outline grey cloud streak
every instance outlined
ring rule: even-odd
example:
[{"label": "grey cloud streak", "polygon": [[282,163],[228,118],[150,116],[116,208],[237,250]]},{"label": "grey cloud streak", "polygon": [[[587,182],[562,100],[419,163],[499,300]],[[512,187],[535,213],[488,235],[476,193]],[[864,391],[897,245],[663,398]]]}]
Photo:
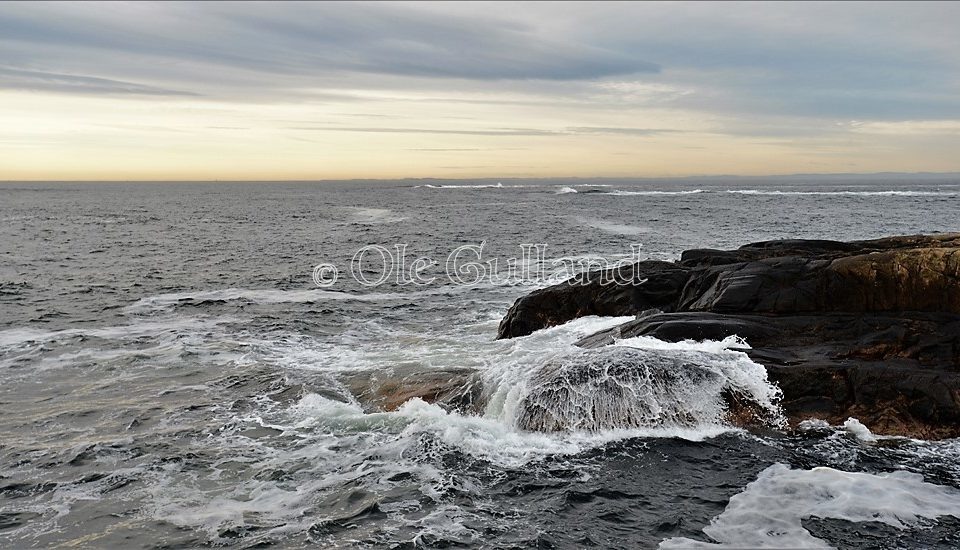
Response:
[{"label": "grey cloud streak", "polygon": [[521,128],[463,129],[398,128],[388,127],[347,127],[325,126],[294,126],[288,128],[294,130],[345,132],[374,133],[440,134],[491,136],[554,136],[588,134],[615,134],[641,136],[651,136],[659,134],[680,132],[680,130],[664,129],[594,127],[568,127],[561,130],[552,130]]},{"label": "grey cloud streak", "polygon": [[84,94],[119,94],[173,96],[196,96],[200,94],[186,91],[165,89],[148,85],[103,78],[80,75],[65,74],[0,67],[0,89],[12,89],[38,91],[51,91]]},{"label": "grey cloud streak", "polygon": [[[471,104],[508,107],[543,106],[585,111],[661,108],[744,119],[738,128],[777,126],[784,117],[814,121],[960,119],[960,15],[960,4],[700,4],[696,5],[605,3],[564,4],[322,3],[266,4],[230,3],[6,4],[0,17],[0,87],[86,95],[197,97],[236,102],[375,103],[384,101]],[[549,135],[576,133],[654,135],[668,130],[601,127],[602,123],[559,131],[406,129],[402,132],[487,135]],[[658,84],[671,92],[643,94],[607,84]],[[402,130],[358,128],[352,131],[398,132]],[[790,133],[789,122],[770,131]]]}]

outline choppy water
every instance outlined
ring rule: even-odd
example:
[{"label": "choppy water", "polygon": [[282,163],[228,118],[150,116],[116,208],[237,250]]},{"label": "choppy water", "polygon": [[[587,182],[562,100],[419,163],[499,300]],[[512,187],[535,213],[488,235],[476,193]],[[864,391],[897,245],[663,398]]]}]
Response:
[{"label": "choppy water", "polygon": [[[643,412],[629,429],[540,434],[517,429],[520,403],[536,389],[538,369],[578,364],[575,339],[621,320],[586,318],[516,340],[494,341],[497,324],[513,300],[533,287],[484,284],[362,287],[346,276],[331,288],[317,289],[311,279],[312,266],[325,261],[349,272],[350,258],[362,245],[408,243],[410,257],[425,255],[438,262],[425,272],[440,275],[446,255],[457,246],[485,242],[484,258],[520,256],[520,243],[548,243],[548,258],[624,258],[636,242],[645,258],[669,259],[692,247],[731,247],[751,241],[785,237],[852,239],[894,234],[957,230],[960,182],[884,182],[879,183],[637,182],[419,182],[292,184],[4,184],[0,196],[0,547],[50,546],[168,548],[238,546],[563,548],[676,547],[717,543],[731,546],[950,547],[960,546],[960,443],[873,439],[857,427],[816,427],[799,436],[745,434],[717,423],[709,406],[692,422],[648,426],[643,419],[688,397],[679,389],[620,379]],[[487,407],[463,414],[415,400],[392,412],[377,411],[348,390],[375,381],[452,376],[476,370]],[[747,360],[717,342],[674,348],[649,341],[625,343],[656,359],[703,362],[709,384],[737,383],[766,400],[768,389]],[[708,406],[714,385],[696,386]]]}]

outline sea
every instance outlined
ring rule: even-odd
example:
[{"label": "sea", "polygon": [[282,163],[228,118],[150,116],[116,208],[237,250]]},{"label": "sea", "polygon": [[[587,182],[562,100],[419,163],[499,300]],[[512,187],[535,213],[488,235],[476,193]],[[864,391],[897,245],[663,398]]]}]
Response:
[{"label": "sea", "polygon": [[[522,403],[537,396],[539,368],[585,360],[575,340],[628,319],[586,317],[515,339],[496,340],[498,324],[512,303],[523,295],[576,274],[577,266],[645,259],[674,260],[687,248],[733,248],[749,242],[782,238],[851,239],[960,230],[960,177],[878,175],[771,178],[419,180],[310,182],[8,182],[0,184],[0,548],[820,548],[960,548],[960,440],[926,441],[872,435],[856,418],[837,426],[813,421],[790,433],[778,428],[778,390],[733,341],[664,343],[649,338],[618,342],[664,362],[693,360],[708,376],[681,380],[683,387],[663,390],[663,371],[647,371],[626,381],[644,420],[622,428],[532,432],[517,425]],[[731,385],[750,389],[770,416],[770,429],[750,433],[724,423],[721,391]],[[411,387],[437,380],[468,385],[475,400],[467,407],[416,398],[385,404]],[[596,385],[571,383],[570,415],[581,414]],[[669,411],[701,411],[681,422]]]}]

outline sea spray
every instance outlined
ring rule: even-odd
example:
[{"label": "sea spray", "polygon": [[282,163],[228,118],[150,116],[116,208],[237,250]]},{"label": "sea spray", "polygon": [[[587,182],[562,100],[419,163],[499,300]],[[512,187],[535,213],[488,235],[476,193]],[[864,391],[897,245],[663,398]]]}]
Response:
[{"label": "sea spray", "polygon": [[[520,428],[542,431],[594,431],[637,428],[694,428],[725,425],[728,410],[727,395],[734,394],[752,404],[761,412],[760,420],[775,426],[783,426],[784,420],[778,405],[780,391],[767,381],[763,367],[752,362],[743,353],[729,350],[701,351],[693,343],[689,349],[647,349],[626,345],[617,345],[595,350],[582,350],[541,366],[531,377],[528,391],[520,400],[516,420]],[[701,345],[707,348],[716,347],[718,343],[708,342]]]},{"label": "sea spray", "polygon": [[[572,345],[572,336],[599,330],[614,324],[601,318],[585,318],[518,339],[510,359],[486,372],[489,395],[486,414],[522,430],[587,432],[640,429],[683,430],[727,427],[728,398],[732,395],[749,404],[757,413],[760,421],[776,427],[785,426],[785,420],[779,406],[780,390],[768,380],[763,366],[751,361],[746,354],[733,348],[749,347],[742,339],[732,337],[719,341],[669,343],[649,337],[630,338],[598,350],[585,350]],[[523,352],[530,348],[538,349],[539,355]]]}]

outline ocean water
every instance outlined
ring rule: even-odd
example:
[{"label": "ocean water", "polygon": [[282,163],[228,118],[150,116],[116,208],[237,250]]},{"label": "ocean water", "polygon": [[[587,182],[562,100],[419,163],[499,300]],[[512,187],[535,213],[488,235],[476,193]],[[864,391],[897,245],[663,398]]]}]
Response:
[{"label": "ocean water", "polygon": [[[497,324],[515,298],[570,273],[551,269],[546,279],[509,284],[486,277],[472,284],[453,284],[445,275],[447,257],[459,246],[483,244],[483,261],[496,258],[501,273],[526,243],[545,243],[547,259],[676,259],[685,248],[733,246],[773,238],[859,239],[898,234],[959,230],[960,180],[879,179],[451,181],[170,184],[6,183],[0,192],[0,548],[56,546],[150,548],[238,547],[411,548],[649,548],[725,547],[956,548],[960,542],[960,441],[931,442],[875,437],[854,419],[839,427],[811,422],[801,434],[786,435],[778,430],[777,389],[731,341],[671,344],[634,338],[600,353],[574,348],[577,338],[625,320],[589,317],[513,340],[495,341]],[[433,283],[362,285],[350,275],[351,258],[364,245],[405,245],[409,260],[424,256],[421,275]],[[474,390],[475,404],[457,409],[414,400],[387,411],[358,392],[444,379]],[[770,431],[754,435],[724,425],[718,395],[732,388],[752,397],[770,418]],[[523,430],[524,422],[542,421],[545,410],[568,429],[550,434]],[[312,279],[317,264],[331,264],[341,272],[338,282],[320,289]],[[624,397],[614,401],[598,398],[600,384]],[[617,369],[624,359],[644,365],[640,371]],[[363,276],[377,279],[376,264],[364,264]]]}]

